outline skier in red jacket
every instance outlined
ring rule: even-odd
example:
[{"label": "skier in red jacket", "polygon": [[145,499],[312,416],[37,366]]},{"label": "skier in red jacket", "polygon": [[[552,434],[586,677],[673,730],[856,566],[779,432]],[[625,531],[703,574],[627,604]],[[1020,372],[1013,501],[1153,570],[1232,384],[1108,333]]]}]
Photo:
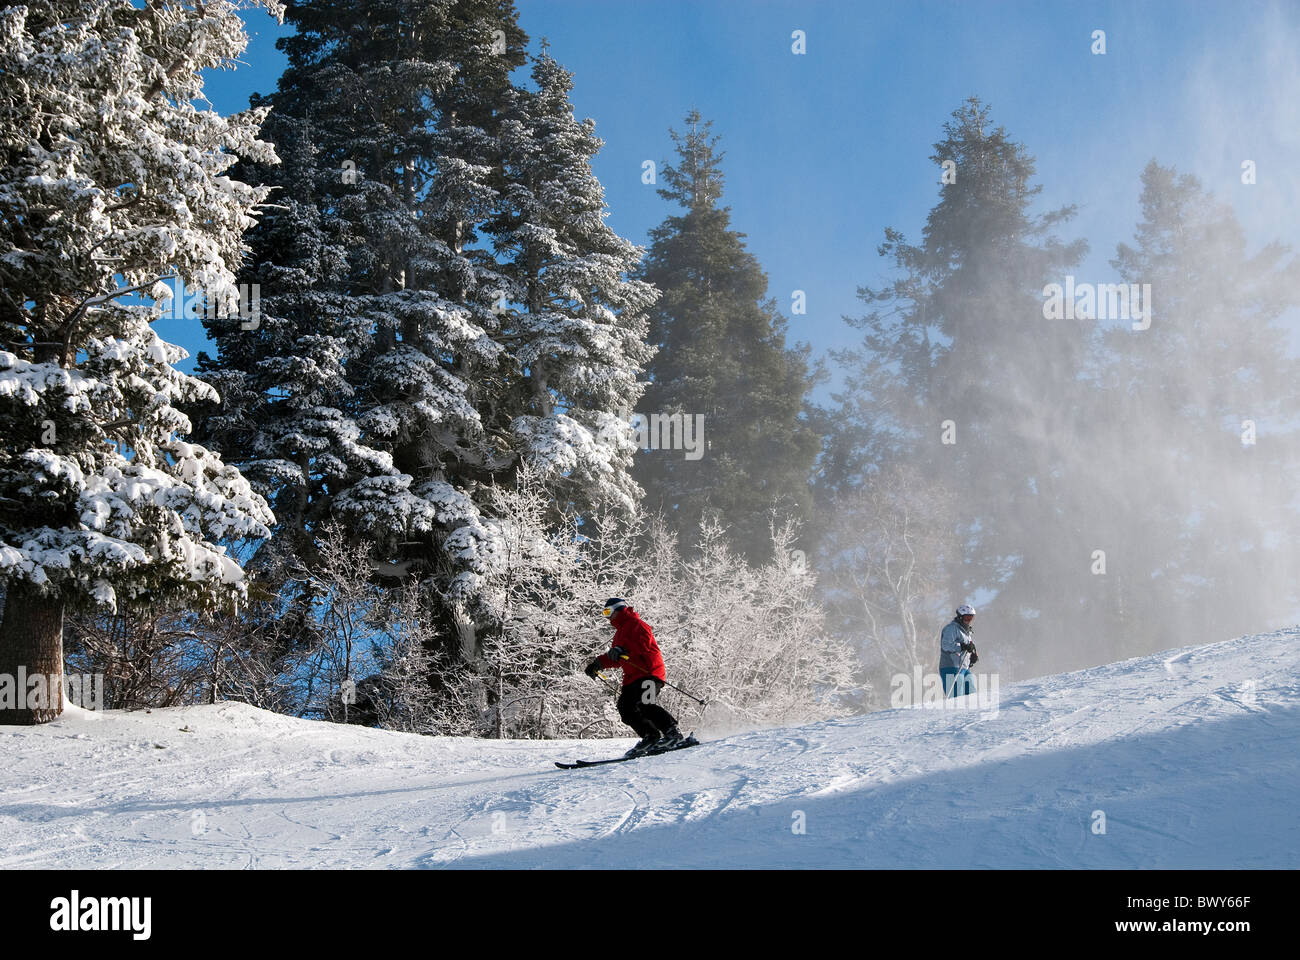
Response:
[{"label": "skier in red jacket", "polygon": [[594,678],[598,670],[619,667],[623,672],[623,684],[617,703],[618,712],[624,723],[631,727],[641,739],[628,753],[629,757],[638,756],[651,750],[659,751],[675,747],[684,739],[674,718],[656,702],[666,680],[664,661],[651,629],[623,598],[607,599],[603,613],[615,629],[611,650],[590,663],[584,672]]}]

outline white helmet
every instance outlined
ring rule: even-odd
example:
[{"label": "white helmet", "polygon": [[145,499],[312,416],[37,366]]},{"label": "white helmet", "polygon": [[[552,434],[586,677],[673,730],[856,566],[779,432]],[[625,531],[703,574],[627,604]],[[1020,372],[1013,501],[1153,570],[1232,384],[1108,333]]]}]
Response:
[{"label": "white helmet", "polygon": [[976,611],[970,604],[963,604],[957,608],[956,612],[957,616],[975,615]]}]

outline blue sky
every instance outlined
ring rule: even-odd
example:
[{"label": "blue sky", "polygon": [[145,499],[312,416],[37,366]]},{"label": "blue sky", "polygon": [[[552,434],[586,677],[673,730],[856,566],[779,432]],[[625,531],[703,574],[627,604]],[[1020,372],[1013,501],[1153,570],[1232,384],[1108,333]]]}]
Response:
[{"label": "blue sky", "polygon": [[[593,118],[606,145],[595,162],[616,231],[640,244],[670,209],[641,178],[643,161],[670,158],[669,131],[692,106],[713,122],[726,154],[724,199],[770,279],[770,293],[789,317],[792,290],[807,291],[808,314],[790,317],[792,338],[809,341],[817,354],[856,342],[842,315],[860,313],[855,288],[884,279],[887,266],[875,253],[886,226],[898,227],[914,240],[937,197],[939,171],[928,159],[944,121],[971,94],[992,105],[994,119],[1036,157],[1042,209],[1076,202],[1080,215],[1060,234],[1088,238],[1092,253],[1076,273],[1082,281],[1106,282],[1116,243],[1130,238],[1138,213],[1139,173],[1151,157],[1193,173],[1238,211],[1255,246],[1274,239],[1296,244],[1300,189],[1293,165],[1300,141],[1300,4],[1241,2],[907,2],[720,0],[517,0],[521,25],[536,46],[545,35],[552,55],[574,74],[575,112]],[[286,30],[263,13],[246,14],[252,39],[239,71],[212,73],[207,96],[223,113],[244,108],[251,91],[271,92],[284,62],[273,41]],[[197,323],[162,320],[159,332],[195,353],[204,345]],[[1241,162],[1256,161],[1257,184],[1241,184]],[[1092,32],[1106,31],[1106,55],[1092,54]],[[805,31],[807,53],[792,53],[793,31]]]}]

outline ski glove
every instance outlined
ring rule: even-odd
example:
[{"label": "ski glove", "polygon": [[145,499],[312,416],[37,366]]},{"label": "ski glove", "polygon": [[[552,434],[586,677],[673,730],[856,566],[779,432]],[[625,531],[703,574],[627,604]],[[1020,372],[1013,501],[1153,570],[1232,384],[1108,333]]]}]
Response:
[{"label": "ski glove", "polygon": [[972,667],[977,663],[979,658],[974,646],[972,642],[970,650],[971,655],[970,664]]},{"label": "ski glove", "polygon": [[961,641],[959,644],[959,650],[963,652],[974,652],[975,647],[972,641]]},{"label": "ski glove", "polygon": [[596,679],[597,672],[600,670],[601,666],[598,660],[594,660],[588,664],[584,671],[586,675],[593,679]]}]

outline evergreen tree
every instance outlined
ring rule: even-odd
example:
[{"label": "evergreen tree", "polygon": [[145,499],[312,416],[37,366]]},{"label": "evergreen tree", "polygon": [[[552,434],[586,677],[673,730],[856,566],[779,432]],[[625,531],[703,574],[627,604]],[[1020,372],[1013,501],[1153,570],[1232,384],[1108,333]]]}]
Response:
[{"label": "evergreen tree", "polygon": [[915,508],[938,502],[950,503],[947,525],[966,546],[965,555],[949,561],[947,589],[953,607],[977,588],[998,589],[1002,651],[1034,648],[1039,618],[1056,625],[1079,614],[1064,601],[1064,585],[1087,576],[1085,541],[1079,533],[1079,516],[1070,510],[1068,480],[1083,417],[1086,363],[1093,341],[1091,320],[1045,321],[1042,288],[1060,281],[1087,248],[1083,240],[1063,245],[1050,232],[1074,214],[1070,206],[1036,216],[1029,207],[1041,188],[1032,184],[1034,159],[1000,127],[992,128],[989,108],[973,97],[954,112],[930,158],[938,169],[949,160],[954,179],[941,185],[939,202],[930,210],[920,244],[909,244],[901,232],[889,228],[878,252],[891,260],[898,274],[887,286],[858,291],[872,311],[852,323],[864,331],[862,349],[840,354],[850,386],[840,397],[839,425],[831,443],[868,444],[868,448],[833,449],[823,465],[835,468],[823,497],[859,488],[873,471],[899,464],[917,470],[952,494],[940,502],[922,492]]},{"label": "evergreen tree", "polygon": [[638,491],[626,476],[632,448],[613,411],[635,400],[637,364],[644,355],[642,310],[654,291],[620,277],[637,263],[637,251],[604,227],[602,194],[588,163],[600,142],[571,116],[568,76],[547,56],[537,62],[535,93],[512,86],[509,72],[526,59],[513,5],[501,0],[438,0],[412,8],[395,0],[368,0],[361,8],[326,2],[289,6],[298,34],[281,42],[291,62],[273,97],[268,133],[286,159],[281,168],[256,170],[257,180],[275,184],[288,202],[258,229],[248,278],[261,280],[263,323],[252,332],[213,325],[220,355],[203,361],[203,372],[237,401],[211,413],[206,423],[223,448],[244,453],[241,462],[281,511],[281,526],[262,558],[282,568],[312,563],[311,530],[326,517],[340,521],[350,537],[372,541],[377,572],[426,581],[431,619],[473,656],[475,626],[490,627],[493,612],[480,596],[492,564],[491,487],[508,483],[523,461],[544,470],[565,507],[577,511],[611,498],[629,509]]},{"label": "evergreen tree", "polygon": [[266,130],[286,158],[282,168],[249,170],[249,177],[275,187],[286,202],[253,234],[254,255],[244,278],[261,285],[263,322],[252,332],[209,323],[219,353],[215,360],[201,356],[200,369],[231,398],[204,423],[216,443],[236,456],[280,511],[280,526],[262,561],[279,565],[313,561],[312,529],[329,516],[344,520],[350,535],[375,541],[378,562],[445,563],[445,538],[476,518],[471,500],[447,473],[476,471],[487,478],[500,463],[497,445],[474,402],[494,382],[501,355],[491,289],[500,285],[490,256],[476,249],[473,228],[495,197],[490,132],[476,125],[495,113],[490,99],[503,97],[523,39],[510,3],[438,1],[413,7],[390,0],[374,0],[361,6],[324,2],[291,4],[286,14],[299,32],[278,42],[290,60],[276,94],[254,101],[274,108]]},{"label": "evergreen tree", "polygon": [[649,284],[625,277],[639,265],[642,250],[616,235],[606,224],[602,189],[589,164],[603,143],[595,137],[593,120],[576,121],[568,96],[573,81],[554,59],[544,54],[535,60],[532,75],[536,91],[521,91],[501,133],[506,177],[502,213],[487,226],[502,264],[509,299],[518,306],[505,312],[502,339],[509,344],[515,367],[509,380],[514,389],[506,406],[517,414],[510,425],[520,457],[550,478],[549,486],[567,512],[586,513],[608,504],[629,513],[642,495],[629,474],[634,448],[623,413],[632,409],[644,387],[638,376],[651,353],[646,344],[646,311],[658,294]]},{"label": "evergreen tree", "polygon": [[1252,255],[1232,209],[1205,191],[1197,179],[1151,161],[1142,173],[1141,218],[1133,245],[1120,244],[1112,265],[1125,283],[1151,285],[1150,326],[1136,331],[1126,324],[1106,332],[1098,382],[1101,389],[1089,448],[1093,459],[1110,466],[1094,487],[1098,546],[1106,546],[1107,574],[1096,579],[1095,598],[1105,635],[1130,642],[1136,637],[1150,650],[1227,638],[1292,620],[1298,589],[1282,552],[1297,539],[1296,482],[1289,466],[1295,462],[1300,374],[1278,319],[1295,306],[1300,261],[1279,243],[1268,244]]},{"label": "evergreen tree", "polygon": [[61,712],[63,613],[68,604],[150,604],[172,597],[210,608],[243,592],[242,573],[221,542],[266,535],[271,513],[238,472],[205,448],[183,440],[191,425],[178,406],[215,395],[209,386],[173,368],[187,354],[154,334],[157,307],[131,302],[131,294],[159,295],[172,275],[223,303],[232,296],[244,231],[267,192],[226,176],[237,155],[274,163],[274,150],[256,137],[264,110],[227,117],[194,106],[203,99],[202,70],[232,65],[247,43],[237,5],[224,2],[136,6],[125,0],[36,0],[0,11],[0,152],[0,483],[0,574],[7,592],[0,629],[0,675],[43,674],[56,689],[46,702],[24,707],[26,690],[18,690],[19,709],[0,713],[5,721],[42,723]]},{"label": "evergreen tree", "polygon": [[786,322],[767,293],[767,278],[744,244],[744,234],[732,230],[730,208],[720,205],[723,181],[717,142],[697,111],[689,112],[685,134],[671,133],[679,158],[678,165],[663,165],[661,196],[683,208],[651,231],[652,244],[641,276],[663,292],[651,313],[650,340],[659,350],[649,366],[650,379],[642,404],[641,415],[702,416],[706,449],[698,459],[688,459],[682,450],[650,449],[638,456],[634,474],[646,490],[649,506],[662,508],[685,545],[696,543],[702,518],[720,521],[737,550],[757,559],[770,554],[771,509],[806,518],[810,504],[809,475],[819,442],[806,417],[808,393],[816,379],[806,346],[786,347]]}]

